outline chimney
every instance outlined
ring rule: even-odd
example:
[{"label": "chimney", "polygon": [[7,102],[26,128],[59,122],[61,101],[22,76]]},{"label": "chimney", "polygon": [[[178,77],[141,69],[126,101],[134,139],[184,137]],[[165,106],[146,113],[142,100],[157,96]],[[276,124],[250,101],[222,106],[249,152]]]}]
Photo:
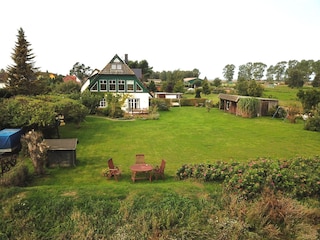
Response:
[{"label": "chimney", "polygon": [[128,64],[128,54],[125,54],[125,63]]}]

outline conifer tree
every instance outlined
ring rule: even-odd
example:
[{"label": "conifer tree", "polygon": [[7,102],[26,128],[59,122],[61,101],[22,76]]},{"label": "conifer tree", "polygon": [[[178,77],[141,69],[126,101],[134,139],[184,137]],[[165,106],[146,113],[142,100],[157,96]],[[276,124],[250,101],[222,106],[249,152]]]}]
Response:
[{"label": "conifer tree", "polygon": [[34,68],[34,61],[33,63],[34,56],[32,53],[32,49],[30,48],[31,44],[26,40],[24,31],[21,27],[18,31],[17,40],[14,50],[11,57],[15,64],[8,66],[7,70],[8,76],[8,87],[10,92],[14,95],[22,94],[23,95],[31,95],[35,94],[38,68]]}]

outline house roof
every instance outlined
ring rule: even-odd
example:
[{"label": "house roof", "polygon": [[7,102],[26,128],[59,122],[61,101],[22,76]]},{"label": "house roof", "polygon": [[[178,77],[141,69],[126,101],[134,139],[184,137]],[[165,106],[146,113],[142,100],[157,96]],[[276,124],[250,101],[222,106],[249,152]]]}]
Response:
[{"label": "house roof", "polygon": [[[134,71],[116,54],[111,60],[99,73],[99,74],[114,75],[135,75]],[[119,67],[116,66],[119,65]]]},{"label": "house roof", "polygon": [[231,101],[234,102],[238,102],[240,98],[240,96],[238,95],[233,95],[220,93],[218,96],[218,98]]},{"label": "house roof", "polygon": [[81,83],[81,82],[76,76],[72,75],[68,75],[64,77],[63,80],[65,82],[70,82],[71,81],[77,83]]},{"label": "house roof", "polygon": [[193,82],[197,80],[202,81],[203,81],[203,80],[196,77],[187,77],[189,78],[184,78],[183,81],[186,82]]},{"label": "house roof", "polygon": [[[151,97],[151,95],[147,88],[146,87],[140,80],[136,75],[134,71],[116,54],[111,60],[101,71],[97,72],[97,71],[94,73],[89,77],[90,83],[86,84],[86,87],[81,89],[81,91],[84,91],[87,86],[90,90],[93,86],[94,87],[99,85],[99,80],[123,80],[127,81],[132,80],[135,82],[135,86],[137,86],[143,90],[137,92],[142,93],[148,93]],[[129,92],[132,93],[136,91],[134,90]],[[97,91],[101,91],[98,89],[94,90]],[[103,91],[108,92],[108,89]],[[111,92],[118,92],[118,90],[114,91]]]},{"label": "house roof", "polygon": [[[251,96],[247,96],[235,95],[226,94],[220,93],[218,96],[219,100],[220,99],[228,100],[233,102],[237,102],[240,100],[238,99],[245,98],[252,98]],[[278,99],[266,98],[255,97],[258,99],[264,101],[273,101],[278,102]]]}]

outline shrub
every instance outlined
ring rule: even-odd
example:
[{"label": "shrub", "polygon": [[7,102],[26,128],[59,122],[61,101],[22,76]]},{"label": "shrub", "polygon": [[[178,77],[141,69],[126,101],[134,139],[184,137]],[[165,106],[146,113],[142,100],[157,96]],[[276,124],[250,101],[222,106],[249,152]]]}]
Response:
[{"label": "shrub", "polygon": [[241,112],[241,115],[244,117],[253,117],[257,116],[257,111],[259,103],[259,101],[255,98],[241,98],[238,103],[238,107]]},{"label": "shrub", "polygon": [[156,106],[158,111],[169,111],[170,107],[170,99],[152,99],[151,101],[151,105],[154,106]]},{"label": "shrub", "polygon": [[192,178],[197,180],[209,182],[222,182],[225,190],[229,192],[236,193],[247,199],[251,199],[260,195],[263,190],[267,187],[276,192],[285,192],[295,198],[316,197],[320,195],[320,157],[316,157],[312,159],[304,158],[298,158],[289,160],[275,161],[268,159],[258,159],[254,161],[250,161],[248,164],[217,162],[213,164],[186,164],[177,170],[176,177],[181,180]]},{"label": "shrub", "polygon": [[7,187],[18,186],[26,186],[27,178],[28,180],[29,171],[27,166],[22,162],[18,162],[15,166],[11,168],[11,170],[5,173],[4,173],[2,177],[0,177],[0,185],[3,186]]}]

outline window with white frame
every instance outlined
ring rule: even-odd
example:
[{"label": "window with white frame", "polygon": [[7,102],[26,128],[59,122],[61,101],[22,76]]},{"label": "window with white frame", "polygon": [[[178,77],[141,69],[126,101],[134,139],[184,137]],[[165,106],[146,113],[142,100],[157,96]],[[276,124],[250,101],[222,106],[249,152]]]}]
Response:
[{"label": "window with white frame", "polygon": [[124,91],[125,89],[125,81],[123,80],[118,80],[118,90],[120,91]]},{"label": "window with white frame", "polygon": [[138,92],[142,91],[142,87],[138,84],[136,84],[136,91]]},{"label": "window with white frame", "polygon": [[133,92],[134,90],[134,81],[132,80],[128,80],[127,83],[127,91],[129,92]]},{"label": "window with white frame", "polygon": [[109,80],[109,91],[116,91],[116,80]]},{"label": "window with white frame", "polygon": [[97,82],[91,87],[90,91],[98,91],[98,86]]},{"label": "window with white frame", "polygon": [[140,99],[134,98],[130,98],[132,99],[128,99],[128,103],[129,111],[135,110],[136,109],[140,109]]},{"label": "window with white frame", "polygon": [[106,102],[105,98],[102,98],[102,100],[100,100],[99,107],[104,108],[106,107]]},{"label": "window with white frame", "polygon": [[106,91],[107,89],[107,80],[100,80],[100,90],[102,91]]}]

